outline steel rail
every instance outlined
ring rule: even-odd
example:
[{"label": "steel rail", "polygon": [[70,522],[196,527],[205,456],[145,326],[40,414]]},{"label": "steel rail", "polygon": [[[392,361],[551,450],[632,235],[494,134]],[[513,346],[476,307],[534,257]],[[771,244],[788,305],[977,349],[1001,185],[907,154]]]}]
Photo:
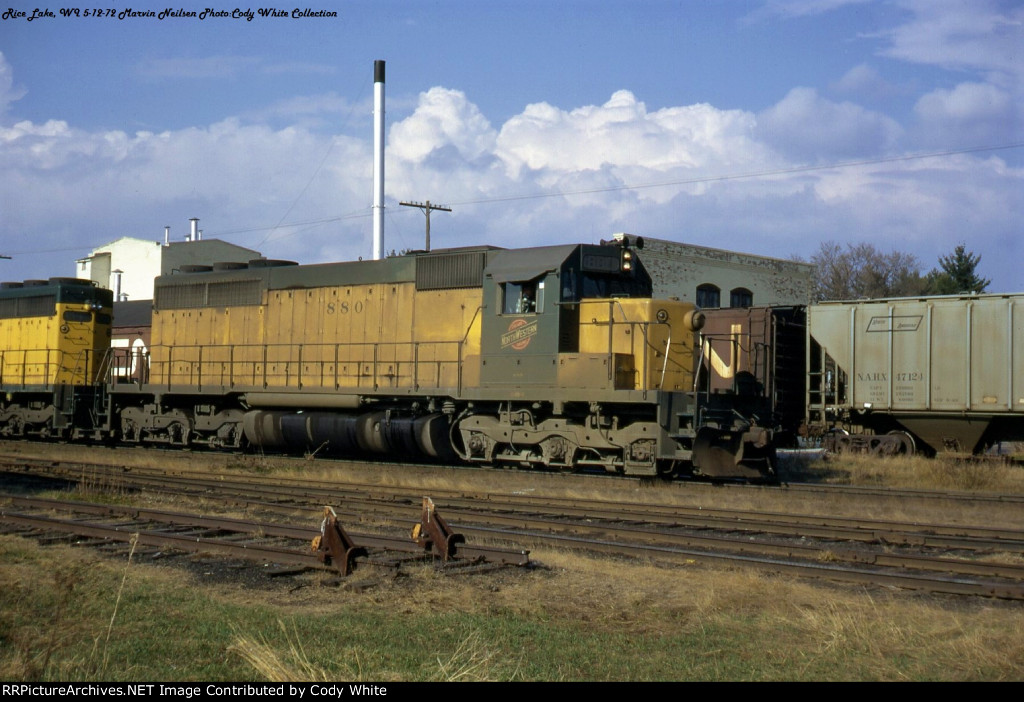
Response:
[{"label": "steel rail", "polygon": [[[761,563],[783,564],[784,571],[798,566],[816,573],[824,556],[832,563],[840,562],[879,567],[913,569],[992,578],[999,577],[1016,579],[1018,584],[971,584],[971,592],[993,587],[1008,592],[1024,581],[1024,567],[904,554],[864,553],[850,550],[797,544],[777,544],[660,532],[634,527],[611,527],[510,517],[499,522],[515,522],[515,529],[480,525],[460,524],[460,533],[476,536],[529,539],[541,545],[564,544],[566,539],[585,548],[625,555],[661,553],[678,553],[721,561],[753,559]],[[210,517],[142,508],[31,498],[11,497],[11,504],[46,509],[66,509],[94,515],[114,515],[174,525],[274,537],[310,540],[316,532],[308,528],[220,517]],[[473,549],[474,555],[459,547],[463,557],[483,557],[492,562],[526,564],[526,552],[509,549]],[[360,545],[398,551],[416,551],[408,541],[374,535],[352,533]],[[949,578],[939,579],[871,570],[881,580],[896,578],[898,582],[916,579],[947,583]],[[159,534],[155,538],[166,536],[176,542],[221,543],[190,536]],[[73,531],[84,535],[97,536],[96,526],[73,522]],[[122,534],[137,530],[137,524],[109,527]],[[259,558],[269,558],[260,547],[247,547]],[[552,528],[573,531],[574,536],[550,533]],[[608,534],[631,541],[608,540]],[[537,527],[547,525],[548,532],[536,531]],[[841,571],[860,572],[848,566]],[[14,515],[9,520],[16,520],[27,515]],[[958,588],[964,588],[964,581],[958,581]]]},{"label": "steel rail", "polygon": [[[882,542],[892,545],[977,549],[993,548],[1012,552],[1024,552],[1024,530],[842,517],[792,514],[775,512],[627,503],[581,499],[547,498],[483,493],[468,495],[464,492],[449,491],[450,497],[438,498],[448,508],[473,509],[486,501],[489,511],[503,510],[626,521],[637,521],[692,528],[707,528],[868,542]],[[221,493],[230,490],[259,499],[271,492],[277,502],[289,497],[326,503],[367,504],[404,498],[411,502],[422,497],[422,490],[362,485],[353,490],[341,486],[291,479],[292,487],[283,486],[272,480],[226,477],[211,478],[179,477],[154,474],[144,476],[131,472],[120,477],[135,486],[164,487],[171,484],[178,493],[184,489],[203,494],[211,489]],[[272,487],[260,489],[259,484]]]},{"label": "steel rail", "polygon": [[[130,506],[1,495],[0,499],[6,499],[13,505],[40,509],[65,510],[100,516],[107,515],[177,526],[229,532],[254,536],[294,539],[310,543],[319,532],[315,528],[225,517],[216,517]],[[522,566],[529,563],[529,552],[521,549],[459,544],[456,551],[460,558],[471,560],[485,560],[490,563]],[[422,553],[424,549],[408,537],[395,537],[351,530],[349,534],[362,546],[402,552]],[[31,516],[1,510],[0,515],[4,520],[15,522]],[[131,530],[138,525],[122,524],[109,527],[120,534]],[[259,550],[265,547],[242,545],[240,547]],[[270,549],[267,553],[275,553],[276,549]],[[83,524],[80,522],[66,522],[70,524]]]},{"label": "steel rail", "polygon": [[[903,499],[909,498],[1024,505],[1024,495],[958,491],[941,491],[924,489],[871,486],[834,485],[795,482],[785,482],[777,484],[756,484],[737,482],[677,481],[673,483],[663,483],[665,488],[692,491],[709,491],[727,489],[797,493],[864,496]],[[389,461],[356,460],[340,458],[317,458],[317,464],[325,466],[390,467],[401,467],[405,469],[438,469],[439,465]],[[619,479],[615,475],[535,471],[530,474],[540,479],[571,480],[585,483],[597,479]],[[17,454],[0,454],[0,465],[5,465],[7,461],[38,461],[44,463],[64,462],[51,459],[33,458]],[[254,481],[271,480],[283,485],[293,482],[302,482],[302,478],[252,476]],[[162,447],[156,446],[124,446],[119,449],[150,453]],[[307,464],[307,459],[275,454],[274,460]],[[77,461],[79,466],[114,467],[110,463]],[[460,464],[456,469],[469,471],[480,470],[478,466]],[[174,469],[180,475],[199,473],[189,469]],[[146,468],[116,466],[120,470],[142,471]],[[51,447],[53,442],[36,442]],[[636,478],[628,478],[629,483],[636,483]],[[373,484],[362,484],[369,489]],[[225,456],[224,452],[211,454]]]},{"label": "steel rail", "polygon": [[[1001,593],[994,596],[1017,597],[1013,593],[1021,587],[1022,567],[909,554],[894,554],[856,551],[832,544],[820,546],[768,543],[753,540],[699,536],[620,524],[571,521],[527,514],[498,515],[481,513],[479,500],[472,500],[474,509],[442,504],[450,517],[503,523],[506,527],[500,530],[490,526],[459,523],[462,533],[521,540],[527,535],[533,542],[548,545],[570,542],[590,544],[592,550],[612,549],[619,555],[651,554],[667,548],[666,553],[682,553],[691,558],[745,562],[750,559],[782,565],[783,570],[798,567],[813,574],[823,567],[822,561],[827,561],[830,568],[839,568],[835,563],[839,561],[886,568],[926,569],[987,577],[1011,577],[1018,582],[1006,583],[972,581],[968,584],[955,578],[940,579],[863,569],[858,572],[869,572],[877,583],[908,582],[917,578],[925,582],[938,580],[947,584],[937,591],[967,594]],[[363,505],[362,517],[371,507],[393,519],[393,514],[413,511],[407,504],[385,505],[377,497],[353,500]],[[293,492],[277,486],[275,497],[284,497],[283,493],[292,492],[291,499],[307,494],[308,486]],[[244,494],[268,497],[246,481],[241,484]],[[210,480],[202,489],[227,488],[232,481]],[[591,534],[589,539],[550,532],[565,530]],[[955,590],[946,589],[950,581],[957,583]],[[533,510],[534,506],[527,503],[519,508]],[[323,496],[318,488],[311,491],[318,497]],[[617,537],[619,541],[608,541],[608,534]],[[731,553],[711,553],[710,548]],[[596,518],[590,505],[590,520]],[[853,575],[854,580],[867,576]],[[799,557],[804,563],[794,564]],[[817,559],[817,563],[806,562]]]}]

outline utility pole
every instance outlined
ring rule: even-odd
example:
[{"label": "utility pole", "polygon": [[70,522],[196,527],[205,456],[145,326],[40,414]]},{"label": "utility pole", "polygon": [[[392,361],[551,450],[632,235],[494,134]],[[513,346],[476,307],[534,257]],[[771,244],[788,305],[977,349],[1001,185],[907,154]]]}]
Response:
[{"label": "utility pole", "polygon": [[400,202],[399,204],[403,206],[417,207],[426,214],[426,229],[425,250],[430,252],[430,214],[431,210],[436,210],[448,212],[452,211],[450,207],[432,204],[428,199],[425,203],[413,202]]}]

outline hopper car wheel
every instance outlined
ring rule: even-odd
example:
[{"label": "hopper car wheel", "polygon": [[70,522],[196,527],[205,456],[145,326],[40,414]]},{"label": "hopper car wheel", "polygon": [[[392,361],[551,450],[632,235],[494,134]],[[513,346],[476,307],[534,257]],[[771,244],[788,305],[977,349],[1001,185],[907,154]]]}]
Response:
[{"label": "hopper car wheel", "polygon": [[823,445],[826,450],[835,454],[842,454],[851,451],[852,447],[852,439],[848,433],[839,429],[833,429],[826,434],[823,441]]},{"label": "hopper car wheel", "polygon": [[888,432],[887,436],[891,437],[891,441],[895,442],[893,450],[890,452],[894,455],[913,455],[916,451],[916,445],[912,436],[907,432],[896,430]]}]

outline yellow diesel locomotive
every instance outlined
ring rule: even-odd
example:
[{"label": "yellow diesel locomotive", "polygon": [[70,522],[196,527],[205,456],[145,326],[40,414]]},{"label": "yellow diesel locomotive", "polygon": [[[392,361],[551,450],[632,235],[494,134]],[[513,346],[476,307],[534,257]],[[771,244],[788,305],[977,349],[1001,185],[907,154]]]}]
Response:
[{"label": "yellow diesel locomotive", "polygon": [[74,438],[97,435],[106,423],[102,418],[107,412],[103,381],[109,356],[112,304],[112,293],[86,280],[71,278],[52,278],[0,284],[0,393],[0,436],[19,436],[30,435]]},{"label": "yellow diesel locomotive", "polygon": [[[118,358],[118,354],[141,352],[117,348],[101,367],[140,369],[131,375],[112,372],[93,378],[99,410],[80,418],[79,432],[100,434],[122,442],[306,452],[316,455],[374,455],[567,470],[586,468],[643,476],[689,471],[710,476],[763,477],[773,474],[772,433],[753,416],[717,402],[713,407],[695,388],[694,373],[700,356],[695,340],[704,318],[689,302],[653,299],[651,278],[635,255],[636,242],[626,240],[597,245],[564,245],[514,250],[477,247],[410,253],[381,260],[311,265],[261,259],[245,264],[196,266],[156,279],[150,347],[141,358]],[[101,333],[99,312],[92,319]]]},{"label": "yellow diesel locomotive", "polygon": [[566,245],[515,250],[481,247],[411,253],[382,260],[300,266],[279,260],[201,267],[157,279],[147,377],[135,383],[114,385],[118,435],[126,441],[305,451],[319,454],[387,454],[412,458],[462,459],[469,462],[574,469],[586,466],[633,475],[653,475],[690,467],[708,475],[763,475],[772,473],[771,436],[751,418],[728,412],[705,417],[693,388],[694,340],[703,318],[689,302],[652,299],[651,279],[627,241],[607,245]]}]

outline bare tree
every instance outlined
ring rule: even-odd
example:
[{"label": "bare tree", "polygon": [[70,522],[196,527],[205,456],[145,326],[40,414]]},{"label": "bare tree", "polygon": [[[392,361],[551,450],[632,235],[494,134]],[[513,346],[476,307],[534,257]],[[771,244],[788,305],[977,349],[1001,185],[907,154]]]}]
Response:
[{"label": "bare tree", "polygon": [[816,267],[814,286],[815,300],[834,300],[910,296],[925,292],[925,281],[919,273],[920,264],[914,255],[897,251],[883,253],[869,243],[843,245],[833,241],[822,242],[811,261]]}]

